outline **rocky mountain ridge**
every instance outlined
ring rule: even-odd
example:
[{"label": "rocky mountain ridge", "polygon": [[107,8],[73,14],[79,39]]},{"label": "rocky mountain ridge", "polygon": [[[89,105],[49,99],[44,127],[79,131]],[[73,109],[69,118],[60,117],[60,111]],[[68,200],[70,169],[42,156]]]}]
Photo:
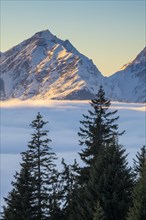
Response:
[{"label": "rocky mountain ridge", "polygon": [[95,94],[98,90],[100,85],[102,84],[109,99],[116,101],[137,102],[146,102],[145,92],[146,92],[145,88],[146,82],[145,78],[146,62],[146,47],[136,58],[136,59],[127,65],[121,70],[110,77],[104,77],[91,60],[82,54],[67,40],[63,41],[52,34],[49,30],[36,33],[35,35],[9,50],[3,53],[0,53],[1,58],[0,63],[1,74],[0,83],[1,100],[7,100],[15,98],[22,100],[31,99],[88,99],[93,98]]},{"label": "rocky mountain ridge", "polygon": [[146,102],[146,46],[137,56],[133,61],[123,66],[120,71],[117,72],[108,78],[109,84],[109,95],[113,101],[114,100],[115,100],[127,102]]}]

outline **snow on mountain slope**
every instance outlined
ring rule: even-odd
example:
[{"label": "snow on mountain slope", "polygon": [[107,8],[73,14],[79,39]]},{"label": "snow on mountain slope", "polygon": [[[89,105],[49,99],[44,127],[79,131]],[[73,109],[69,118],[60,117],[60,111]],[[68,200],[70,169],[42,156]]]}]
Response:
[{"label": "snow on mountain slope", "polygon": [[113,100],[119,101],[134,102],[146,102],[146,46],[138,55],[133,61],[123,66],[120,71],[117,72],[108,78],[108,91],[106,90],[108,93],[109,97]]},{"label": "snow on mountain slope", "polygon": [[87,99],[93,97],[93,95],[98,89],[104,78],[96,67],[91,60],[77,51],[68,40],[63,41],[54,36],[50,31],[46,30],[46,31],[39,32],[27,40],[24,41],[18,45],[7,51],[1,55],[1,64],[0,62],[1,72],[0,86],[1,94],[1,99],[4,100],[15,98],[23,100],[32,98],[35,99]]},{"label": "snow on mountain slope", "polygon": [[31,99],[92,99],[98,90],[100,85],[103,85],[107,96],[112,100],[116,101],[133,102],[146,102],[146,48],[131,62],[125,65],[117,72],[110,77],[104,77],[99,71],[92,61],[82,54],[67,40],[63,41],[52,34],[49,30],[36,33],[35,35],[9,50],[3,53],[0,53],[1,58],[0,63],[1,76],[0,81],[0,96],[1,100],[18,99],[22,100]]}]

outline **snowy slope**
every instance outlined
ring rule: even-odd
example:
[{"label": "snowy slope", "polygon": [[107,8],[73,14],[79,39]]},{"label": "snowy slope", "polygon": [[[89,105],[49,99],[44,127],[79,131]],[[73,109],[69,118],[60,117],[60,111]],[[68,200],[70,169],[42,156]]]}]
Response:
[{"label": "snowy slope", "polygon": [[34,36],[9,50],[2,55],[0,64],[1,68],[1,77],[0,81],[1,93],[1,99],[5,100],[13,98],[18,98],[22,100],[33,98],[34,99],[87,99],[91,97],[98,89],[104,78],[93,63],[93,62],[83,55],[76,50],[68,40],[63,41],[54,36],[50,31],[46,30],[35,34]]},{"label": "snowy slope", "polygon": [[91,99],[98,90],[100,85],[103,85],[107,96],[113,101],[136,102],[146,102],[146,47],[135,59],[135,60],[125,65],[117,72],[110,77],[104,77],[90,59],[82,54],[67,40],[63,41],[55,36],[48,30],[36,33],[35,35],[9,50],[3,53],[0,53],[1,58],[0,63],[1,76],[0,81],[0,88],[1,100],[7,100],[15,98],[22,100],[31,99]]},{"label": "snowy slope", "polygon": [[130,102],[146,102],[146,46],[138,55],[133,61],[123,66],[120,71],[117,72],[110,77],[108,79],[108,93],[109,97],[113,100],[123,101]]}]

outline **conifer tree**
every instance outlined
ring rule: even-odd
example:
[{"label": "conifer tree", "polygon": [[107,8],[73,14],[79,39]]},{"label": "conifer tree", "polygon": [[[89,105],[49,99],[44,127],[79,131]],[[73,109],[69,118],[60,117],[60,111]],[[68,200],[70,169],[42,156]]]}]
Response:
[{"label": "conifer tree", "polygon": [[68,219],[69,220],[73,218],[72,214],[74,209],[75,209],[76,201],[76,194],[78,187],[78,180],[79,166],[76,160],[73,161],[75,162],[71,165],[67,165],[64,160],[63,158],[62,161],[63,169],[61,173],[62,191],[62,203],[63,207],[64,219]]},{"label": "conifer tree", "polygon": [[99,201],[97,201],[95,209],[93,216],[93,220],[104,220],[105,219],[103,210],[101,206],[100,205]]},{"label": "conifer tree", "polygon": [[146,151],[145,146],[142,146],[140,154],[138,151],[137,156],[137,163],[136,170],[138,173],[138,177],[136,181],[136,184],[134,188],[133,195],[132,200],[133,198],[133,204],[131,208],[129,210],[128,216],[128,220],[142,220],[146,219]]},{"label": "conifer tree", "polygon": [[95,99],[91,100],[90,104],[92,108],[93,109],[88,111],[89,115],[83,115],[84,118],[85,119],[79,122],[83,125],[80,127],[80,131],[78,134],[80,138],[80,145],[86,146],[85,147],[80,154],[81,159],[86,165],[87,166],[82,169],[82,178],[84,183],[88,180],[89,174],[89,169],[88,169],[93,163],[97,156],[106,144],[106,143],[110,143],[111,139],[112,139],[113,135],[122,135],[123,133],[124,132],[120,133],[118,131],[118,124],[116,124],[117,119],[118,120],[119,116],[115,117],[117,110],[113,111],[112,112],[109,108],[111,104],[110,100],[106,99],[104,90],[103,89],[101,85],[100,88],[97,95],[96,95]]},{"label": "conifer tree", "polygon": [[[117,110],[113,111],[110,108],[111,103],[110,100],[106,99],[104,90],[101,86],[94,100],[91,100],[90,104],[92,109],[88,111],[88,115],[83,115],[84,119],[85,120],[81,121],[82,126],[79,133],[80,141],[80,145],[85,147],[80,154],[81,159],[85,164],[85,166],[81,168],[80,178],[80,182],[81,186],[79,192],[78,192],[82,201],[78,209],[79,209],[80,217],[74,219],[81,220],[86,219],[93,220],[94,210],[98,198],[103,210],[108,209],[108,205],[114,204],[114,208],[121,206],[121,212],[124,216],[127,210],[126,206],[130,199],[131,188],[132,183],[130,171],[127,166],[126,159],[123,155],[124,152],[118,148],[118,150],[115,149],[117,159],[112,157],[113,156],[108,150],[110,151],[113,144],[113,139],[118,139],[118,136],[123,134],[124,132],[118,133],[118,124],[116,123],[119,118],[118,116],[116,117]],[[113,177],[114,183],[121,179],[120,172],[120,168],[123,176],[126,175],[127,179],[124,178],[119,187],[117,186],[118,193],[113,189],[116,186],[110,183],[110,181]],[[122,184],[128,184],[124,186],[126,189],[121,196]],[[110,154],[111,158],[110,158],[113,162],[112,167],[109,159],[108,154]],[[117,199],[117,193],[123,198],[120,203],[119,196]],[[115,170],[120,174],[116,178]],[[103,193],[103,184],[105,184],[105,190]],[[106,218],[109,211],[105,212]],[[117,207],[115,206],[116,202],[118,202]],[[113,176],[109,175],[113,172]],[[112,220],[117,218],[113,218]]]},{"label": "conifer tree", "polygon": [[34,197],[33,193],[35,190],[35,178],[32,176],[31,171],[32,169],[29,156],[27,152],[22,154],[22,160],[20,173],[16,172],[15,179],[12,183],[13,188],[11,192],[9,192],[8,197],[4,198],[6,203],[5,207],[4,205],[3,218],[5,220],[21,220],[19,219],[26,220],[34,220],[35,218],[34,214],[35,212],[35,208]]},{"label": "conifer tree", "polygon": [[57,215],[59,212],[59,203],[57,187],[58,187],[58,175],[54,161],[56,157],[55,153],[53,153],[51,148],[48,146],[51,140],[48,137],[48,131],[43,128],[48,123],[43,120],[43,118],[40,113],[38,113],[35,120],[34,119],[30,125],[34,130],[32,134],[32,138],[28,145],[28,150],[22,153],[23,164],[21,162],[21,172],[16,174],[15,179],[16,181],[12,184],[14,188],[12,190],[9,194],[7,199],[5,199],[7,206],[4,207],[4,219],[13,220],[11,219],[38,220],[44,220],[48,219],[53,220],[53,216]]},{"label": "conifer tree", "polygon": [[140,151],[141,152],[137,152],[136,157],[136,159],[134,159],[134,169],[137,179],[140,173],[141,173],[145,162],[146,154],[146,147],[144,146],[143,146]]},{"label": "conifer tree", "polygon": [[56,172],[54,160],[56,160],[56,156],[54,152],[52,152],[52,149],[48,146],[51,141],[48,137],[48,133],[49,131],[44,129],[44,127],[48,122],[43,121],[43,116],[39,113],[38,113],[35,120],[34,119],[30,125],[34,130],[31,141],[29,142],[28,147],[29,156],[31,157],[32,161],[32,172],[35,177],[36,181],[36,189],[34,193],[36,200],[36,204],[37,210],[36,215],[39,220],[43,220],[48,218],[50,216],[49,211],[49,200],[52,196],[53,192],[52,191],[52,185],[54,182],[54,175],[56,175]]},{"label": "conifer tree", "polygon": [[62,191],[61,185],[60,174],[57,170],[55,171],[55,170],[53,171],[57,173],[51,177],[53,178],[51,189],[52,187],[52,193],[49,197],[49,220],[54,220],[58,219],[60,220],[64,220],[63,216],[62,207],[62,193],[61,189]]},{"label": "conifer tree", "polygon": [[87,185],[85,188],[84,203],[84,207],[82,206],[84,210],[84,219],[92,220],[94,216],[94,207],[96,206],[97,198],[101,205],[103,209],[105,215],[105,219],[110,220],[125,220],[127,215],[128,209],[130,205],[131,199],[131,193],[133,186],[133,176],[131,170],[128,166],[127,159],[127,155],[125,155],[125,150],[115,142],[115,140],[113,137],[113,141],[104,148],[104,151],[102,151],[102,154],[97,157],[95,162],[93,166],[91,167],[90,172],[90,177]]}]

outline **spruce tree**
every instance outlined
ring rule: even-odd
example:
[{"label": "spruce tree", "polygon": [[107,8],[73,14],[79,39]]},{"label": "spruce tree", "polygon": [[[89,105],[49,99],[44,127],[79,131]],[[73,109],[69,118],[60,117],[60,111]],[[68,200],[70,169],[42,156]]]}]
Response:
[{"label": "spruce tree", "polygon": [[48,122],[43,121],[43,116],[39,113],[38,113],[35,120],[34,119],[30,125],[34,130],[33,135],[32,133],[32,138],[28,145],[28,151],[32,161],[32,172],[33,176],[35,176],[36,185],[36,189],[34,193],[36,200],[36,205],[37,209],[36,214],[37,219],[42,220],[46,219],[51,216],[50,215],[49,211],[50,207],[49,201],[53,194],[52,187],[52,186],[54,182],[54,177],[56,174],[56,172],[54,160],[56,160],[56,156],[55,154],[49,146],[49,144],[51,141],[48,137],[48,133],[49,131],[44,129],[44,127]]},{"label": "spruce tree", "polygon": [[20,173],[17,173],[15,177],[15,182],[12,182],[13,188],[6,199],[5,197],[6,205],[4,208],[4,219],[13,220],[21,219],[28,220],[44,220],[48,219],[52,220],[59,212],[60,205],[58,195],[58,173],[56,169],[56,165],[53,163],[57,156],[52,151],[52,150],[49,146],[50,141],[51,141],[48,137],[48,130],[44,130],[44,126],[48,123],[43,120],[43,118],[40,113],[38,113],[35,120],[34,119],[30,125],[34,130],[31,141],[29,142],[27,151],[22,153],[22,157],[23,161],[21,164],[21,169]]},{"label": "spruce tree", "polygon": [[146,219],[146,151],[145,146],[142,146],[140,154],[138,151],[137,156],[137,160],[138,158],[136,165],[136,169],[138,178],[136,180],[136,184],[134,188],[133,195],[132,199],[133,199],[132,207],[129,209],[128,218],[126,219],[131,220],[142,220]]},{"label": "spruce tree", "polygon": [[88,180],[89,174],[89,168],[93,163],[97,156],[106,144],[106,143],[110,143],[111,139],[112,139],[113,135],[122,135],[123,133],[124,132],[120,133],[118,131],[118,125],[116,122],[119,118],[119,116],[115,117],[117,110],[113,111],[109,109],[111,104],[110,100],[106,99],[104,90],[103,89],[101,85],[100,88],[97,95],[96,95],[95,99],[91,100],[90,104],[92,109],[88,111],[89,115],[83,115],[84,118],[85,119],[79,122],[83,125],[80,127],[80,131],[78,134],[80,138],[80,145],[86,146],[85,147],[80,154],[81,159],[85,164],[87,166],[82,169],[82,179],[84,183]]},{"label": "spruce tree", "polygon": [[63,216],[62,205],[62,194],[61,181],[60,174],[57,170],[55,171],[54,169],[54,175],[52,177],[53,179],[51,189],[52,187],[52,192],[50,196],[49,197],[49,220],[54,220],[58,219],[60,220],[64,220]]},{"label": "spruce tree", "polygon": [[20,173],[16,172],[15,179],[16,180],[12,182],[13,189],[12,190],[5,199],[6,205],[2,208],[4,209],[3,214],[3,219],[6,220],[21,220],[19,219],[26,220],[34,220],[35,218],[34,214],[35,212],[35,207],[34,198],[35,200],[33,193],[35,190],[35,177],[32,176],[31,171],[32,169],[30,159],[28,154],[27,152],[22,154],[22,160]]},{"label": "spruce tree", "polygon": [[79,166],[76,160],[73,161],[75,162],[71,165],[67,165],[64,160],[63,158],[62,161],[63,169],[61,173],[62,191],[62,210],[64,215],[64,219],[66,219],[70,220],[75,218],[72,215],[74,209],[75,211],[76,199],[76,193],[78,189],[78,182]]},{"label": "spruce tree", "polygon": [[143,146],[140,151],[141,152],[137,152],[136,157],[136,159],[134,159],[134,171],[136,175],[136,177],[137,179],[140,173],[141,173],[145,162],[146,154],[146,147],[144,146]]},{"label": "spruce tree", "polygon": [[[118,147],[118,151],[115,146],[115,142],[112,140],[118,139],[118,136],[123,134],[125,132],[118,132],[118,126],[117,121],[119,118],[119,116],[115,116],[117,110],[112,111],[110,108],[111,104],[110,100],[106,99],[104,90],[101,86],[95,98],[90,102],[91,106],[91,110],[88,111],[88,115],[83,115],[84,119],[85,120],[81,121],[82,126],[79,133],[80,141],[80,145],[85,147],[80,154],[81,159],[85,164],[85,166],[81,168],[80,179],[80,184],[81,186],[78,193],[80,196],[80,200],[82,201],[78,207],[78,213],[80,213],[80,217],[76,217],[75,219],[86,220],[84,219],[93,220],[94,210],[98,198],[101,205],[105,213],[105,220],[109,213],[110,216],[108,220],[113,219],[116,219],[117,213],[114,214],[113,218],[111,217],[115,210],[121,209],[120,214],[124,216],[128,208],[125,206],[129,205],[132,183],[131,175],[130,171],[127,166],[126,159],[127,158],[123,156],[124,152]],[[117,157],[118,158],[113,158],[111,147],[114,146],[113,150]],[[119,188],[114,186],[119,182],[117,181],[121,181]],[[113,177],[114,184],[110,183]],[[112,215],[110,212],[108,206],[111,208]],[[121,176],[123,176],[123,183],[121,180]],[[122,196],[121,190],[124,191]],[[103,193],[103,185],[105,189]],[[117,171],[119,174],[115,175]],[[109,158],[108,154],[110,155],[110,159]],[[121,184],[126,184],[124,186]],[[112,164],[110,160],[112,160]],[[125,191],[123,188],[125,187]],[[118,218],[121,219],[122,217]]]},{"label": "spruce tree", "polygon": [[103,210],[99,202],[100,201],[97,201],[95,209],[93,216],[93,220],[104,220],[105,219]]},{"label": "spruce tree", "polygon": [[128,209],[131,203],[131,193],[133,186],[133,176],[131,170],[128,166],[127,160],[127,156],[122,146],[118,145],[118,144],[113,137],[112,142],[105,147],[101,154],[97,157],[95,162],[93,166],[91,167],[89,180],[87,185],[85,188],[84,202],[84,206],[81,205],[81,209],[84,209],[84,219],[92,220],[94,216],[94,208],[96,205],[97,197],[100,204],[103,209],[105,216],[104,214],[106,220],[125,220],[127,215]]}]

